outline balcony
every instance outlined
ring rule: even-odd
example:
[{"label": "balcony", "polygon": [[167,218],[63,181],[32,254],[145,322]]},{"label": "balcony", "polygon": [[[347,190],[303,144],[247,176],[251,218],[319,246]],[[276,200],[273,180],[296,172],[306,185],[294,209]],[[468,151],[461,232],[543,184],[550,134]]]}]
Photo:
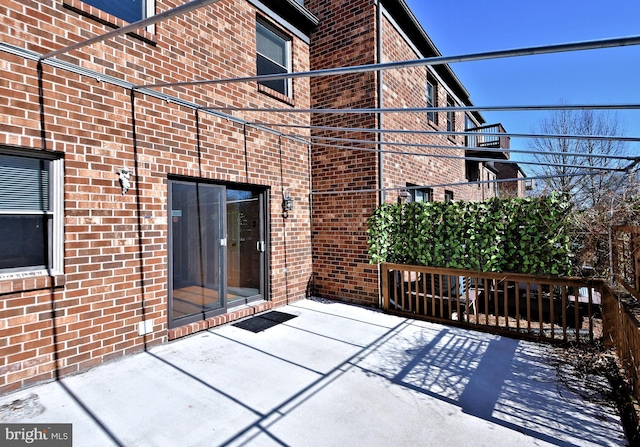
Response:
[{"label": "balcony", "polygon": [[[471,157],[475,157],[499,159],[509,159],[509,153],[496,151],[495,149],[510,149],[510,137],[506,135],[506,131],[500,123],[467,129],[466,132],[474,133],[465,137],[465,146],[467,147],[466,156]],[[478,150],[471,149],[478,148]]]}]

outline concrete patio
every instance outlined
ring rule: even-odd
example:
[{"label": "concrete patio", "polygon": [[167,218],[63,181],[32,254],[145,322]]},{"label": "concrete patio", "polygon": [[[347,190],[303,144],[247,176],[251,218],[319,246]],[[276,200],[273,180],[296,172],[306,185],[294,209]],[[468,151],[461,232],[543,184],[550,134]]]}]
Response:
[{"label": "concrete patio", "polygon": [[373,310],[319,300],[304,300],[277,310],[297,317],[258,333],[228,325],[181,339],[59,381],[0,396],[0,422],[45,423],[73,423],[73,446],[304,446],[544,446],[624,446],[626,442],[620,419],[614,406],[587,402],[559,382],[555,369],[546,362],[551,347],[477,332],[396,317]]}]

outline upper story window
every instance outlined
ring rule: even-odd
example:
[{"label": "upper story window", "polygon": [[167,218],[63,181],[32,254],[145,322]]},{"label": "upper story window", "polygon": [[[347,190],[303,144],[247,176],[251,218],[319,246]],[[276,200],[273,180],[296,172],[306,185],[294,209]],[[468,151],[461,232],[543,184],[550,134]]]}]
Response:
[{"label": "upper story window", "polygon": [[[465,114],[465,132],[476,127],[475,123],[474,122],[468,114]],[[465,145],[466,147],[470,147],[471,145],[474,141],[475,140],[468,135],[465,135]]]},{"label": "upper story window", "polygon": [[57,272],[62,273],[62,181],[62,159],[55,159],[39,154],[0,151],[0,234],[0,278],[12,277],[17,274],[21,276]]},{"label": "upper story window", "polygon": [[[456,116],[455,111],[447,111],[447,132],[455,132],[456,128]],[[455,107],[455,103],[453,99],[454,98],[447,94],[447,107]],[[455,135],[449,135],[449,138],[455,139]]]},{"label": "upper story window", "polygon": [[87,4],[93,6],[125,21],[131,23],[138,21],[149,16],[153,15],[153,6],[154,0],[81,0]]},{"label": "upper story window", "polygon": [[476,127],[476,125],[472,119],[468,114],[465,114],[465,131]]},{"label": "upper story window", "polygon": [[[257,66],[257,74],[261,75],[287,73],[291,72],[291,53],[292,51],[291,38],[278,31],[272,27],[261,21],[256,22]],[[291,79],[280,79],[282,80],[260,81],[260,84],[276,91],[286,96],[291,96]]]},{"label": "upper story window", "polygon": [[[438,100],[437,95],[437,81],[431,76],[427,76],[426,97],[426,102],[427,108],[437,107]],[[427,112],[427,119],[432,123],[438,125],[438,113],[434,111],[429,111],[431,112]]]}]

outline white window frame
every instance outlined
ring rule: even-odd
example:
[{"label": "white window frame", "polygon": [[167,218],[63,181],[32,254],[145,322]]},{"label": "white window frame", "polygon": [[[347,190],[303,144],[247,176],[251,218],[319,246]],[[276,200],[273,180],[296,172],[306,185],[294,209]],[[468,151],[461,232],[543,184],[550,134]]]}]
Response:
[{"label": "white window frame", "polygon": [[[256,60],[259,55],[267,59],[272,63],[281,67],[288,73],[292,73],[292,61],[293,57],[292,50],[292,38],[276,28],[265,20],[258,18],[256,21]],[[264,27],[268,31],[272,33],[284,42],[284,48],[286,59],[286,65],[282,65],[279,63],[260,53],[257,48],[258,44],[258,37],[257,28],[258,24]],[[285,93],[277,91],[290,99],[292,96],[292,79],[290,78],[285,79]],[[269,86],[262,84],[265,87],[270,88]]]},{"label": "white window frame", "polygon": [[[63,186],[64,162],[62,157],[49,153],[39,153],[35,151],[13,150],[0,147],[0,153],[4,155],[21,156],[36,159],[45,159],[49,161],[49,210],[43,213],[51,216],[51,232],[46,241],[49,253],[48,264],[45,268],[37,269],[27,267],[23,268],[9,268],[0,270],[0,280],[17,279],[41,276],[49,276],[62,275],[64,271],[64,234],[63,230],[64,222],[64,195]],[[0,214],[16,214],[16,211],[6,211],[0,210]]]}]

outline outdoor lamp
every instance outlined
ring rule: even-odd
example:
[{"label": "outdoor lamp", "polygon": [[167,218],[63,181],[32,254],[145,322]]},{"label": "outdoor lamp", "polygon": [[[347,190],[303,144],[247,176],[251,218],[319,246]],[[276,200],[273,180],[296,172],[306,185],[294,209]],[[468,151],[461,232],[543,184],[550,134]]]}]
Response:
[{"label": "outdoor lamp", "polygon": [[282,203],[283,211],[285,214],[294,209],[294,203],[293,205],[294,200],[291,196],[288,189],[283,192],[283,201]]}]

